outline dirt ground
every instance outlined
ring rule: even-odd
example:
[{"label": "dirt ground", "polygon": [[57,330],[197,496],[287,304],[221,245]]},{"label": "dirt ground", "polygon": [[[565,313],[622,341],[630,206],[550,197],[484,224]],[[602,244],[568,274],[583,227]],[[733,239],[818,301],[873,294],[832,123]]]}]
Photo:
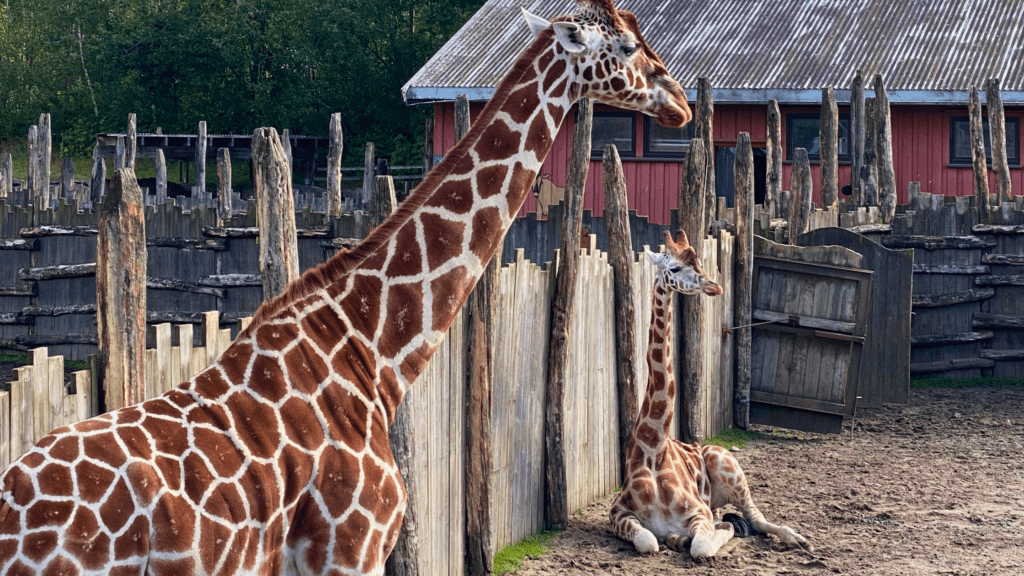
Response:
[{"label": "dirt ground", "polygon": [[[1024,575],[1024,388],[912,389],[910,403],[861,412],[838,437],[802,433],[752,441],[735,453],[748,478],[755,502],[770,521],[790,526],[814,544],[814,553],[785,547],[773,537],[733,538],[710,564],[697,564],[688,556],[664,549],[651,555],[639,555],[632,545],[614,538],[607,519],[611,496],[571,516],[570,527],[551,542],[551,551],[538,559],[527,559],[517,575],[653,575],[672,574],[815,575],[819,574],[892,575]],[[768,434],[771,428],[755,427]]]}]

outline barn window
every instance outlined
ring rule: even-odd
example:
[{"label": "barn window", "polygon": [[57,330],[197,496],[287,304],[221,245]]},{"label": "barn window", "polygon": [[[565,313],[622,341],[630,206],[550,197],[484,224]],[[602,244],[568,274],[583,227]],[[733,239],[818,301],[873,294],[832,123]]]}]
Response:
[{"label": "barn window", "polygon": [[[812,163],[820,161],[820,115],[811,113],[788,113],[786,117],[786,156],[788,160],[792,160],[795,149],[801,147],[807,150],[809,159]],[[840,116],[838,131],[838,161],[851,162],[849,143],[849,116]]]},{"label": "barn window", "polygon": [[636,157],[636,116],[635,112],[611,111],[593,111],[591,150],[591,159],[602,159],[605,145],[610,144],[616,145],[619,157]]},{"label": "barn window", "polygon": [[[956,165],[969,166],[973,164],[970,139],[969,116],[954,116],[950,118],[951,124],[950,165]],[[1008,164],[1017,166],[1021,165],[1020,152],[1020,117],[1005,117],[1006,144]],[[991,143],[989,123],[987,118],[982,119],[986,159],[991,167]]]},{"label": "barn window", "polygon": [[644,157],[683,159],[690,142],[695,133],[695,123],[691,122],[681,128],[668,128],[661,125],[652,117],[644,116]]}]

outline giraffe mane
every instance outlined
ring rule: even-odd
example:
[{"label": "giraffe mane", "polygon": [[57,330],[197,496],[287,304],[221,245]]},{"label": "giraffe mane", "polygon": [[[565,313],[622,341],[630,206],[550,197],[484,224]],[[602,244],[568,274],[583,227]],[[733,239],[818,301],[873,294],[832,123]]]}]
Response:
[{"label": "giraffe mane", "polygon": [[350,271],[359,267],[370,255],[385,246],[387,242],[433,194],[462,158],[466,156],[479,139],[484,129],[493,119],[521,78],[532,69],[534,62],[541,52],[552,43],[554,32],[549,28],[539,33],[515,61],[510,71],[497,86],[493,95],[467,133],[444,158],[441,163],[435,166],[392,215],[371,231],[360,244],[351,249],[343,249],[323,263],[306,271],[297,279],[289,284],[283,293],[263,303],[254,314],[252,322],[238,337],[248,335],[266,320],[286,309],[297,301],[316,292]]}]

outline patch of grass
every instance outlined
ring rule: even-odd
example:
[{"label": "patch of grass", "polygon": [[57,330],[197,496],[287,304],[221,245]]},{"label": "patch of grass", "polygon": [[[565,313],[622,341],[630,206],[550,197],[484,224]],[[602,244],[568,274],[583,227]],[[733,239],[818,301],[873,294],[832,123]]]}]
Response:
[{"label": "patch of grass", "polygon": [[910,387],[916,389],[941,388],[964,388],[990,386],[1024,386],[1024,381],[1019,378],[1003,377],[994,377],[990,376],[966,378],[953,378],[940,376],[938,377],[928,377],[911,379]]},{"label": "patch of grass", "polygon": [[7,353],[0,352],[0,362],[11,362],[20,365],[28,365],[28,358],[27,354]]},{"label": "patch of grass", "polygon": [[525,538],[516,544],[508,546],[497,553],[494,558],[493,575],[513,574],[521,567],[523,560],[527,557],[538,557],[548,550],[550,541],[558,534],[558,530],[544,530]]},{"label": "patch of grass", "polygon": [[719,433],[704,440],[704,444],[720,446],[729,450],[734,447],[742,449],[746,447],[747,440],[763,440],[771,437],[762,433],[734,428],[729,428]]}]

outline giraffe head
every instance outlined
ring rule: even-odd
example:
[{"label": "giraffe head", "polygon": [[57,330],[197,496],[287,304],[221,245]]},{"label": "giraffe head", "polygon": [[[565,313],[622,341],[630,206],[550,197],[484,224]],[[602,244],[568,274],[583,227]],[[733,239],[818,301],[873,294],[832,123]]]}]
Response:
[{"label": "giraffe head", "polygon": [[622,108],[640,111],[657,119],[659,123],[667,127],[681,127],[691,119],[692,113],[681,86],[669,73],[664,63],[644,39],[635,16],[632,12],[616,9],[612,0],[576,0],[580,8],[574,14],[556,19],[551,23],[522,9],[526,19],[535,35],[548,28],[553,28],[556,50],[569,53],[570,100],[587,97]]},{"label": "giraffe head", "polygon": [[709,296],[716,296],[723,293],[722,287],[706,275],[701,266],[695,250],[689,243],[685,232],[680,231],[677,240],[673,241],[671,233],[665,230],[664,235],[666,250],[660,254],[649,253],[649,257],[658,270],[660,280],[669,289],[688,295],[694,295],[702,292]]}]

